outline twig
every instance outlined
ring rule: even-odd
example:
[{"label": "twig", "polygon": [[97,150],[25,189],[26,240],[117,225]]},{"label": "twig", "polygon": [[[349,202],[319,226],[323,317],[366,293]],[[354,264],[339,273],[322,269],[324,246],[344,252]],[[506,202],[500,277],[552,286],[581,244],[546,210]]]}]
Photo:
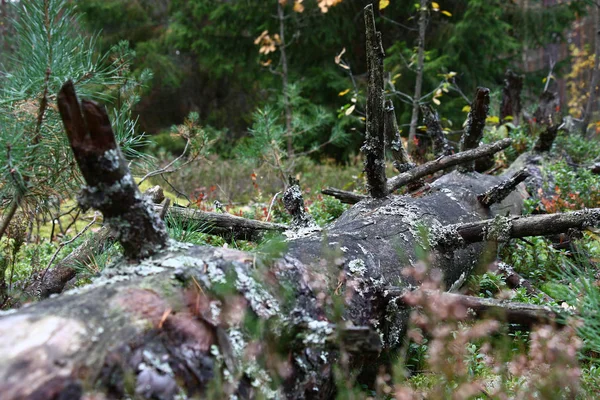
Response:
[{"label": "twig", "polygon": [[529,172],[525,168],[518,171],[509,178],[498,185],[490,189],[484,193],[477,196],[479,202],[486,207],[490,207],[493,204],[499,203],[506,198],[509,194],[513,192],[518,185],[530,176]]},{"label": "twig", "polygon": [[193,161],[196,157],[191,158],[181,165],[176,168],[169,170],[169,168],[184,157],[189,147],[191,140],[187,139],[184,149],[180,155],[164,167],[160,169],[147,173],[137,184],[140,185],[147,179],[153,176],[160,175],[167,173],[171,173],[175,172],[183,167]]},{"label": "twig", "polygon": [[98,218],[98,212],[94,212],[94,217],[90,223],[85,227],[76,235],[71,239],[67,241],[61,243],[57,249],[52,256],[45,269],[42,275],[40,280],[43,281],[44,277],[61,250],[67,245],[73,242],[89,229],[92,225],[96,223]]},{"label": "twig", "polygon": [[166,197],[162,205],[162,209],[159,214],[160,219],[163,220],[165,219],[167,211],[169,208],[170,202],[170,198]]},{"label": "twig", "polygon": [[280,191],[281,192],[277,192],[273,197],[270,203],[267,216],[266,218],[266,222],[268,222],[269,221],[272,209],[273,206],[276,199],[282,192]]}]

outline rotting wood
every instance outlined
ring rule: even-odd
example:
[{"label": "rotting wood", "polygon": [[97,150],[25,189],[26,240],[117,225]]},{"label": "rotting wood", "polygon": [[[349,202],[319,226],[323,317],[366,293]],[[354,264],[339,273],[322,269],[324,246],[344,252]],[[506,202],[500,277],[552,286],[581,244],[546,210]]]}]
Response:
[{"label": "rotting wood", "polygon": [[289,180],[290,186],[285,191],[283,195],[283,202],[286,209],[292,217],[292,221],[291,228],[295,230],[310,228],[316,228],[317,226],[312,216],[306,211],[303,196],[298,181],[290,177]]},{"label": "rotting wood", "polygon": [[[468,115],[466,124],[463,135],[462,135],[459,148],[461,152],[478,147],[482,138],[487,116],[489,111],[489,89],[480,87],[476,91],[475,97],[471,104],[471,108]],[[461,165],[457,168],[463,173],[475,171],[475,162],[470,162]]]},{"label": "rotting wood", "polygon": [[422,105],[421,109],[423,116],[423,122],[427,129],[426,130],[427,136],[433,141],[433,153],[437,156],[450,156],[454,151],[451,145],[450,145],[442,128],[438,113],[430,105]]},{"label": "rotting wood", "polygon": [[167,236],[164,224],[153,211],[151,202],[141,194],[119,149],[105,108],[92,101],[83,100],[80,106],[72,81],[67,81],[60,90],[57,101],[59,109],[72,150],[87,185],[83,189],[77,200],[83,209],[93,208],[100,210],[104,216],[104,221],[113,227],[117,233],[119,240],[123,247],[125,257],[136,260],[152,255],[166,244]]},{"label": "rotting wood", "polygon": [[367,180],[367,189],[370,195],[375,198],[380,198],[387,195],[385,167],[384,113],[384,83],[383,64],[384,52],[381,40],[381,33],[376,30],[372,3],[365,8],[364,16],[366,35],[366,46],[368,73],[368,80],[366,110],[366,125],[365,142],[361,149],[365,157],[365,173]]},{"label": "rotting wood", "polygon": [[494,187],[482,194],[478,196],[479,202],[486,207],[488,207],[503,200],[522,182],[531,176],[525,168],[518,171],[508,179],[504,181],[500,184]]}]

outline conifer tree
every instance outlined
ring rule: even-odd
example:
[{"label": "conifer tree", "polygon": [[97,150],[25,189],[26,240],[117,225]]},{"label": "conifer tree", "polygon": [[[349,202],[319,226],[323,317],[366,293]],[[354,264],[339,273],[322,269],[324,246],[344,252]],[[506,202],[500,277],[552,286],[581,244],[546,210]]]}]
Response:
[{"label": "conifer tree", "polygon": [[63,83],[70,78],[74,82],[78,91],[85,97],[106,102],[116,96],[118,100],[113,117],[115,131],[126,154],[135,155],[135,147],[144,139],[136,133],[135,124],[128,111],[136,100],[134,90],[138,83],[129,75],[129,60],[132,54],[123,43],[114,48],[111,55],[98,56],[94,49],[97,37],[88,38],[79,33],[80,17],[75,7],[68,0],[43,0],[9,3],[3,7],[14,7],[9,11],[16,15],[14,25],[16,50],[1,68],[0,81],[0,208],[4,210],[0,224],[0,238],[18,209],[43,211],[52,197],[65,198],[73,194],[80,183],[79,174],[63,130],[56,105],[56,94]]}]

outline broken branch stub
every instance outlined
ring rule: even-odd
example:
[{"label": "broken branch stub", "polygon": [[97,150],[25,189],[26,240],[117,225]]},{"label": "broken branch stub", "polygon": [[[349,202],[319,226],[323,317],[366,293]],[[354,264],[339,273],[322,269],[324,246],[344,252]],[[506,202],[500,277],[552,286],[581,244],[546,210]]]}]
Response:
[{"label": "broken branch stub", "polygon": [[139,259],[152,255],[166,244],[168,238],[163,221],[158,217],[150,200],[141,194],[133,179],[126,162],[118,146],[105,108],[92,101],[84,100],[79,104],[73,83],[69,81],[63,85],[58,95],[58,106],[72,150],[87,185],[83,189],[78,198],[79,205],[85,209],[92,208],[100,210],[104,216],[105,222],[111,225],[117,233],[117,237],[123,247],[125,257],[129,259]]},{"label": "broken branch stub", "polygon": [[384,108],[385,114],[384,124],[386,145],[390,148],[393,159],[393,165],[399,173],[405,172],[415,167],[415,165],[412,161],[408,153],[404,147],[401,140],[400,133],[397,123],[394,106],[392,101],[388,99],[385,102]]},{"label": "broken branch stub", "polygon": [[[478,147],[483,136],[483,132],[489,110],[489,104],[490,100],[489,95],[489,89],[481,87],[479,87],[476,92],[475,97],[471,105],[471,109],[468,114],[466,126],[460,142],[460,152],[476,148]],[[459,171],[464,173],[469,172],[473,172],[475,168],[474,162],[469,162],[460,166]]]},{"label": "broken branch stub", "polygon": [[501,183],[482,194],[478,195],[478,200],[484,207],[489,207],[493,204],[499,203],[503,200],[522,182],[531,176],[526,169],[521,169],[509,178]]},{"label": "broken branch stub", "polygon": [[519,125],[520,121],[521,105],[521,93],[523,86],[523,76],[519,75],[508,69],[505,74],[502,103],[500,109],[500,122],[506,122],[510,116],[511,117],[515,125]]},{"label": "broken branch stub", "polygon": [[421,106],[421,108],[423,115],[423,122],[427,129],[427,133],[428,137],[432,138],[434,147],[434,154],[437,156],[447,156],[453,154],[453,148],[449,143],[443,131],[438,113],[429,105]]},{"label": "broken branch stub", "polygon": [[381,33],[376,31],[372,4],[365,6],[364,14],[366,33],[366,47],[368,71],[368,91],[366,107],[366,127],[365,142],[361,149],[365,156],[365,172],[367,180],[367,188],[371,196],[377,198],[385,197],[388,193],[386,186],[385,161],[384,126],[384,84],[383,63],[384,53],[381,40]]}]

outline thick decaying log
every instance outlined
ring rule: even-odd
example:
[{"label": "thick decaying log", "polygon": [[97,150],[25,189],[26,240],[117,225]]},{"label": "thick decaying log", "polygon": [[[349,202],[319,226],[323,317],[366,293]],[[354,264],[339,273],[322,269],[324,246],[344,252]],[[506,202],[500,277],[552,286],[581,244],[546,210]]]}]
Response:
[{"label": "thick decaying log", "polygon": [[366,7],[364,15],[366,34],[366,42],[368,73],[368,90],[366,106],[366,127],[365,142],[361,150],[365,156],[365,173],[367,180],[367,189],[372,197],[379,198],[387,195],[385,167],[384,120],[384,83],[383,64],[384,52],[381,40],[381,33],[376,30],[372,4]]},{"label": "thick decaying log", "polygon": [[521,93],[523,86],[523,76],[519,75],[508,69],[505,74],[502,102],[500,109],[500,120],[504,123],[507,119],[511,115],[514,125],[520,125],[521,101]]},{"label": "thick decaying log", "polygon": [[[489,110],[489,89],[479,87],[477,90],[468,115],[464,132],[461,138],[460,147],[461,152],[478,147],[483,136],[483,132]],[[475,162],[470,162],[459,166],[459,171],[464,172],[471,172],[475,170]]]},{"label": "thick decaying log", "polygon": [[[478,241],[556,232],[560,228],[582,228],[598,222],[599,210],[505,220],[501,218],[489,220],[497,212],[519,214],[522,197],[515,190],[502,203],[486,208],[477,201],[477,195],[502,182],[502,178],[477,174],[450,173],[432,184],[432,189],[421,197],[389,196],[361,201],[321,231],[313,230],[287,238],[285,252],[265,255],[175,243],[137,264],[121,262],[105,270],[93,284],[0,317],[0,391],[3,399],[54,399],[77,398],[99,392],[107,398],[135,397],[173,399],[182,392],[189,397],[205,398],[215,393],[224,398],[268,398],[329,399],[335,396],[334,366],[349,337],[357,333],[372,350],[393,351],[402,344],[410,310],[399,298],[409,287],[420,284],[401,273],[403,269],[416,265],[418,254],[454,235],[454,246],[435,247],[430,259],[431,267],[443,272],[443,285],[450,290],[460,287],[477,265],[486,246]],[[511,140],[436,160],[446,166],[508,146]],[[355,351],[348,358],[352,370],[378,362],[372,352]],[[452,298],[478,311],[494,306],[463,297]],[[343,317],[328,311],[328,304],[344,303]],[[397,296],[386,293],[389,287],[398,288]],[[125,163],[118,151],[115,165]],[[109,193],[111,185],[98,186]],[[102,165],[93,165],[96,170],[103,171]],[[420,171],[425,175],[432,173],[430,169]],[[380,338],[381,343],[372,343],[373,338]],[[422,236],[426,227],[430,237]],[[130,240],[125,234],[119,240]]]},{"label": "thick decaying log", "polygon": [[81,206],[86,209],[91,207],[102,211],[106,222],[112,226],[116,231],[127,258],[138,259],[151,255],[166,244],[167,234],[163,223],[154,212],[152,203],[141,194],[118,147],[105,109],[92,101],[83,100],[80,107],[73,84],[70,80],[62,88],[58,95],[58,107],[75,157],[87,184],[78,199]]}]

